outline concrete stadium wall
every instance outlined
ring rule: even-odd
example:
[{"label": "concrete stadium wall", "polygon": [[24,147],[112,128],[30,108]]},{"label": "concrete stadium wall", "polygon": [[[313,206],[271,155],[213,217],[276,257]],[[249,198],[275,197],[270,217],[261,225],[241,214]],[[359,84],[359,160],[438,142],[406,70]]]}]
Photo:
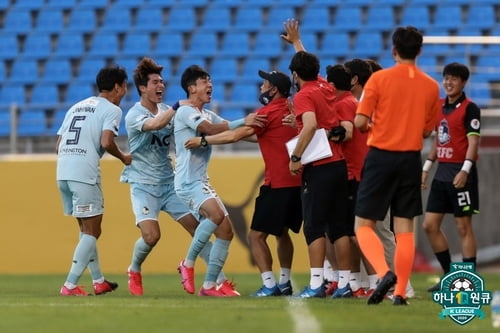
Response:
[{"label": "concrete stadium wall", "polygon": [[[66,273],[69,269],[74,248],[78,238],[78,230],[75,219],[63,215],[61,202],[55,179],[55,157],[37,158],[29,157],[0,160],[1,197],[0,274],[49,273]],[[225,269],[226,272],[257,272],[257,268],[253,266],[247,246],[246,237],[253,210],[254,200],[262,180],[263,166],[260,156],[220,156],[213,157],[209,170],[211,182],[225,203],[235,226],[235,235]],[[106,273],[124,273],[129,265],[133,244],[139,236],[131,209],[128,185],[118,181],[122,166],[116,159],[105,159],[101,162],[105,203],[105,211],[102,235],[98,242],[102,270]],[[481,158],[479,162],[481,213],[473,219],[480,250],[479,264],[491,257],[499,259],[500,225],[498,217],[500,178],[500,155],[497,150],[481,151]],[[178,263],[184,256],[191,237],[166,214],[162,213],[160,219],[162,238],[143,266],[144,272],[157,273],[174,273]],[[294,271],[309,272],[309,262],[304,237],[300,234],[294,235],[295,245]],[[416,225],[417,248],[430,262],[434,259],[431,249],[421,227],[422,216]],[[452,251],[457,256],[460,252],[460,247],[453,219],[447,216],[444,227],[449,237]],[[200,259],[197,264],[205,272],[205,265]],[[275,242],[270,236],[271,247],[275,254]],[[428,193],[424,192],[423,196],[425,204]]]}]

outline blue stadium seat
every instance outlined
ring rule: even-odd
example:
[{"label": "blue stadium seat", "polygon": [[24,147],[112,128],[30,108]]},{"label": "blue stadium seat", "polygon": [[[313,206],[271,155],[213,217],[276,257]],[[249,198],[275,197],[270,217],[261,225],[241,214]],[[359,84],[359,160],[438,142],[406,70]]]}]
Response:
[{"label": "blue stadium seat", "polygon": [[379,31],[381,30],[386,31],[394,29],[395,23],[395,18],[394,11],[392,6],[386,6],[376,6],[370,7],[367,16],[366,22],[363,27],[369,30],[374,30]]},{"label": "blue stadium seat", "polygon": [[75,81],[68,85],[64,101],[66,104],[71,105],[79,101],[91,96],[95,95],[94,89],[94,85],[89,83]]},{"label": "blue stadium seat", "polygon": [[467,17],[465,21],[465,25],[472,28],[479,29],[479,28],[486,29],[492,28],[496,24],[496,20],[495,9],[493,5],[481,5],[473,4],[469,7]]},{"label": "blue stadium seat", "polygon": [[129,30],[132,26],[131,12],[130,12],[129,8],[115,6],[109,9],[105,12],[102,26],[99,31],[112,32],[125,32]]},{"label": "blue stadium seat", "polygon": [[159,34],[157,39],[156,48],[153,53],[156,56],[163,56],[161,57],[170,56],[175,57],[184,52],[184,40],[182,32],[166,32],[166,31]]},{"label": "blue stadium seat", "polygon": [[36,84],[33,89],[31,94],[30,105],[36,108],[44,108],[49,107],[60,102],[59,97],[58,89],[57,85],[53,84],[45,84]]},{"label": "blue stadium seat", "polygon": [[[309,6],[304,8],[304,11],[300,29],[305,32],[311,31],[315,32],[324,31],[328,30],[331,26],[331,22],[330,13],[328,7],[322,6]],[[337,18],[334,22],[335,27],[337,28],[337,23],[340,18],[337,14]],[[336,9],[339,11],[343,10],[344,7]],[[352,7],[354,11],[358,8]]]},{"label": "blue stadium seat", "polygon": [[98,57],[113,57],[117,55],[119,51],[118,41],[118,37],[116,34],[107,32],[102,32],[94,35],[91,43],[91,47],[89,51],[88,50],[88,55]]},{"label": "blue stadium seat", "polygon": [[[455,44],[451,47],[454,52],[481,53],[486,49],[486,45],[482,44],[470,44],[466,45],[462,44]],[[482,29],[469,26],[461,26],[457,31],[457,36],[483,36]]]},{"label": "blue stadium seat", "polygon": [[35,31],[29,34],[26,38],[24,45],[24,51],[19,55],[27,59],[42,59],[46,58],[50,56],[52,52],[51,47],[51,39],[49,34],[43,33],[39,33]]},{"label": "blue stadium seat", "polygon": [[458,5],[444,5],[442,6],[437,6],[436,8],[434,21],[432,25],[433,28],[446,29],[455,29],[459,27],[463,24],[462,17],[462,8]]},{"label": "blue stadium seat", "polygon": [[202,57],[197,57],[186,56],[182,58],[181,58],[177,66],[177,70],[176,74],[179,78],[179,79],[176,84],[180,85],[180,77],[183,71],[188,67],[192,65],[197,65],[201,67],[206,70],[208,70],[206,60]]},{"label": "blue stadium seat", "polygon": [[238,31],[231,31],[226,33],[224,37],[222,42],[222,46],[219,55],[230,56],[242,57],[247,55],[250,53],[249,42],[249,37],[246,32]]},{"label": "blue stadium seat", "polygon": [[10,105],[14,103],[20,106],[24,105],[26,102],[26,97],[25,90],[24,86],[17,84],[4,84],[0,92],[0,108],[6,108],[10,107]]},{"label": "blue stadium seat", "polygon": [[236,30],[246,32],[256,31],[260,29],[263,25],[263,17],[261,9],[257,7],[253,6],[243,6],[238,8],[233,26],[233,31]]},{"label": "blue stadium seat", "polygon": [[220,84],[228,82],[232,82],[238,78],[238,62],[236,58],[216,57],[213,61],[210,68],[210,74],[214,83],[220,83]]},{"label": "blue stadium seat", "polygon": [[363,31],[358,33],[355,42],[353,52],[355,57],[365,58],[369,58],[376,57],[383,51],[384,47],[382,33],[378,32],[369,32]]},{"label": "blue stadium seat", "polygon": [[337,31],[358,31],[362,25],[362,15],[360,7],[346,7],[342,6],[337,9],[333,23],[333,28]]},{"label": "blue stadium seat", "polygon": [[47,0],[46,6],[48,7],[46,8],[68,9],[69,9],[73,8],[77,6],[78,0],[67,0],[63,1],[59,0]]},{"label": "blue stadium seat", "polygon": [[264,81],[258,74],[258,70],[262,70],[267,72],[273,70],[273,68],[271,68],[269,59],[266,57],[247,57],[244,63],[241,75],[241,79],[245,81],[258,83]]},{"label": "blue stadium seat", "polygon": [[64,31],[58,36],[56,48],[53,53],[54,56],[60,58],[79,58],[83,56],[85,51],[85,45],[84,40],[82,34]]},{"label": "blue stadium seat", "polygon": [[78,3],[78,8],[80,8],[101,9],[106,8],[108,5],[108,0],[79,0]]},{"label": "blue stadium seat", "polygon": [[55,110],[54,114],[53,114],[51,123],[47,131],[48,133],[46,134],[51,135],[56,135],[64,120],[67,110],[66,108],[62,108],[64,109],[59,109]]},{"label": "blue stadium seat", "polygon": [[17,37],[16,35],[9,33],[0,33],[0,60],[11,59],[12,59],[18,56],[19,50],[18,42]]},{"label": "blue stadium seat", "polygon": [[39,69],[37,60],[31,59],[17,58],[13,63],[12,68],[8,82],[12,83],[23,84],[34,84],[38,80],[39,76]]},{"label": "blue stadium seat", "polygon": [[478,58],[476,66],[477,66],[477,72],[480,72],[490,80],[497,80],[500,76],[500,57],[493,55],[483,55]]},{"label": "blue stadium seat", "polygon": [[0,110],[0,137],[6,137],[10,135],[10,112],[7,110]]},{"label": "blue stadium seat", "polygon": [[68,31],[82,33],[94,33],[97,26],[97,20],[95,11],[92,9],[81,9],[77,10],[72,10],[69,17],[68,24],[66,28]]},{"label": "blue stadium seat", "polygon": [[47,121],[45,113],[42,109],[25,109],[20,112],[18,120],[18,124],[17,133],[20,136],[38,136],[47,134],[48,129],[46,121]]},{"label": "blue stadium seat", "polygon": [[5,64],[3,61],[0,65],[0,82],[4,82],[6,79],[6,71]]},{"label": "blue stadium seat", "polygon": [[[113,4],[113,6],[121,7],[130,9],[135,8],[137,8],[143,5],[143,2],[135,0],[115,0]],[[164,0],[163,3],[167,3],[168,5],[168,1]],[[173,2],[175,2],[175,0],[170,1]]]},{"label": "blue stadium seat", "polygon": [[48,83],[65,84],[69,82],[72,78],[72,69],[70,61],[66,59],[49,59],[45,64],[44,73],[41,79],[43,82]]},{"label": "blue stadium seat", "polygon": [[211,31],[224,32],[230,29],[232,24],[231,19],[231,11],[229,6],[222,5],[215,3],[214,5],[210,5],[205,12],[203,18],[200,28],[203,31]]},{"label": "blue stadium seat", "polygon": [[[449,44],[430,44],[424,43],[422,51],[422,54],[429,55],[444,55],[449,54],[452,50]],[[430,28],[425,30],[425,32],[424,36],[447,36],[449,35],[447,31],[446,30],[438,29],[432,29]]]},{"label": "blue stadium seat", "polygon": [[[275,4],[269,9],[266,22],[264,26],[266,28],[274,29],[278,31],[283,29],[282,23],[286,21],[287,19],[296,17],[295,9],[288,4],[283,5]],[[304,22],[305,25],[305,21]]]},{"label": "blue stadium seat", "polygon": [[13,5],[13,8],[17,9],[30,10],[38,10],[42,8],[45,4],[45,0],[32,0],[26,1],[15,1]]},{"label": "blue stadium seat", "polygon": [[[121,56],[113,59],[115,64],[116,64],[122,67],[126,70],[128,77],[128,81],[130,84],[133,83],[133,73],[139,61],[142,57],[128,57],[124,55]],[[135,86],[133,90],[135,91]]]},{"label": "blue stadium seat", "polygon": [[166,32],[176,31],[189,32],[193,31],[196,26],[196,19],[195,8],[188,6],[181,6],[177,7],[172,7],[169,13],[167,22],[165,23],[164,28]]},{"label": "blue stadium seat", "polygon": [[211,56],[215,55],[218,51],[218,41],[217,32],[201,30],[193,34],[190,42],[190,46],[188,47],[187,54],[191,56]]},{"label": "blue stadium seat", "polygon": [[226,120],[230,121],[239,119],[243,118],[247,115],[246,114],[243,108],[221,108],[219,114],[220,116]]},{"label": "blue stadium seat", "polygon": [[123,48],[119,55],[124,56],[128,57],[133,56],[140,57],[146,54],[150,54],[152,50],[151,38],[149,32],[130,32],[125,35],[124,39]]},{"label": "blue stadium seat", "polygon": [[166,88],[166,94],[164,100],[166,104],[172,105],[177,101],[180,99],[184,99],[186,98],[186,94],[180,85],[180,77],[172,77],[174,78],[170,78],[169,83]]},{"label": "blue stadium seat", "polygon": [[231,98],[231,102],[245,104],[258,104],[259,89],[259,85],[254,83],[242,82],[236,82],[232,88]]},{"label": "blue stadium seat", "polygon": [[336,33],[329,33],[324,35],[323,40],[322,47],[319,53],[323,56],[346,57],[350,52],[350,45],[351,45],[349,33],[347,32],[338,32]]},{"label": "blue stadium seat", "polygon": [[[319,48],[318,37],[316,33],[314,32],[304,32],[302,33],[301,34],[301,40],[303,44],[307,51],[315,54],[319,52]],[[294,49],[292,45],[287,44],[287,47],[292,57],[295,52]]]},{"label": "blue stadium seat", "polygon": [[261,31],[257,33],[255,39],[254,48],[251,53],[251,55],[256,56],[276,57],[282,52],[282,48],[283,42],[280,37],[279,34],[274,31]]},{"label": "blue stadium seat", "polygon": [[2,32],[6,33],[25,34],[31,31],[32,27],[32,16],[30,10],[24,9],[20,9],[18,10],[14,9],[6,12],[5,16],[4,21]]},{"label": "blue stadium seat", "polygon": [[161,8],[156,6],[152,7],[146,6],[148,7],[142,7],[138,9],[136,16],[135,24],[133,27],[134,30],[139,31],[154,32],[158,31],[162,28],[164,19],[163,17],[163,13]]},{"label": "blue stadium seat", "polygon": [[63,13],[61,9],[45,9],[40,11],[36,23],[35,29],[37,32],[54,33],[60,33],[64,28],[64,22]]},{"label": "blue stadium seat", "polygon": [[226,100],[226,86],[228,85],[214,78],[212,82],[213,82],[213,87],[211,99],[210,108],[214,108],[215,105],[220,105],[220,103],[224,103]]},{"label": "blue stadium seat", "polygon": [[430,17],[429,8],[424,5],[410,4],[403,7],[400,25],[405,26],[409,26],[409,25],[417,27],[423,27],[425,30],[425,27],[429,27],[430,23]]},{"label": "blue stadium seat", "polygon": [[465,93],[481,108],[487,108],[491,104],[492,98],[491,92],[491,88],[488,82],[482,81],[484,82],[476,82],[472,83],[472,79],[468,79],[471,81],[465,88]]},{"label": "blue stadium seat", "polygon": [[437,57],[433,55],[422,55],[417,58],[417,63],[418,67],[428,74],[433,76],[433,77],[439,74],[438,71],[438,64]]},{"label": "blue stadium seat", "polygon": [[78,73],[75,79],[80,82],[84,82],[88,83],[95,84],[95,79],[98,72],[102,67],[106,64],[104,59],[100,58],[86,58],[81,61],[79,66]]}]

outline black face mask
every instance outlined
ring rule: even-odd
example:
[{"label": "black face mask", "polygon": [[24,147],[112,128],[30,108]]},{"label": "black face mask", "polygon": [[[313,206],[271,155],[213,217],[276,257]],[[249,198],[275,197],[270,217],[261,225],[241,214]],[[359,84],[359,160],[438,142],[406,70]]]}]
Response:
[{"label": "black face mask", "polygon": [[300,86],[298,82],[296,80],[294,75],[292,78],[292,85],[296,94],[297,91],[298,93],[300,89]]},{"label": "black face mask", "polygon": [[270,102],[273,98],[270,93],[272,89],[272,88],[260,94],[259,98],[259,102],[264,105],[266,105],[270,103]]}]

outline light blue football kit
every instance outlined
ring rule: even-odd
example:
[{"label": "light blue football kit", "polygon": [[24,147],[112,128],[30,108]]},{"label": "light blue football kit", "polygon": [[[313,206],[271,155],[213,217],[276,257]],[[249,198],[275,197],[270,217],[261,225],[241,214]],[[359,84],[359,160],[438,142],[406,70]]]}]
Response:
[{"label": "light blue football kit", "polygon": [[[101,146],[101,133],[105,130],[110,130],[117,135],[122,113],[121,109],[104,98],[100,97],[90,97],[72,106],[68,111],[57,134],[61,136],[57,159],[57,179],[63,200],[64,212],[67,216],[71,214],[76,217],[89,217],[103,214],[103,201],[100,183],[101,179],[99,161],[105,151]],[[76,197],[71,188],[76,186],[80,189]],[[84,184],[72,184],[72,182],[82,183]]]},{"label": "light blue football kit", "polygon": [[[168,123],[165,127],[158,130],[142,131],[144,123],[155,116],[138,101],[127,113],[125,120],[129,147],[133,162],[125,167],[119,180],[130,184],[132,206],[137,224],[145,220],[158,220],[160,211],[166,212],[176,221],[190,213],[186,204],[178,198],[174,188],[174,172],[170,155],[170,145],[173,138],[173,122]],[[142,264],[153,248],[146,243],[142,237],[135,242],[132,261],[129,270],[140,273]],[[209,241],[199,255],[208,263],[212,245]],[[171,107],[162,103],[157,104],[158,112],[166,112]],[[224,278],[222,273],[219,278]]]},{"label": "light blue football kit", "polygon": [[[206,121],[213,123],[221,123],[225,120],[211,111],[204,109],[200,110],[187,104],[178,108],[174,120],[174,129],[176,144],[176,166],[175,189],[180,199],[187,203],[193,215],[199,217],[200,224],[197,228],[187,254],[186,259],[194,262],[218,226],[212,221],[200,215],[200,208],[205,201],[213,198],[217,201],[227,217],[227,209],[209,183],[207,172],[208,163],[211,155],[211,146],[189,149],[184,148],[184,143],[190,138],[202,135],[195,130],[201,122]],[[227,258],[230,241],[216,238],[213,244],[205,278],[205,282],[214,282]]]},{"label": "light blue football kit", "polygon": [[[105,151],[101,145],[101,135],[104,130],[110,130],[117,136],[122,113],[121,109],[103,97],[90,97],[75,104],[69,109],[57,134],[61,137],[58,149],[56,178],[62,198],[65,215],[72,215],[77,218],[83,218],[101,215],[103,211],[103,200],[99,162]],[[96,244],[97,239],[91,235],[80,232],[80,239],[73,256],[73,262],[66,281],[75,286],[86,267],[88,266],[94,282],[104,280],[99,263]]]},{"label": "light blue football kit", "polygon": [[[158,220],[160,211],[165,211],[176,220],[178,220],[189,213],[187,206],[177,197],[173,184],[174,180],[174,173],[171,159],[169,155],[171,141],[173,134],[173,124],[169,123],[165,127],[158,130],[146,131],[142,130],[145,121],[156,116],[138,102],[126,114],[125,121],[130,152],[133,156],[132,163],[124,167],[120,181],[131,184],[131,197],[133,209],[137,223],[147,219]],[[158,106],[159,112],[165,112],[170,108],[161,102]]]}]

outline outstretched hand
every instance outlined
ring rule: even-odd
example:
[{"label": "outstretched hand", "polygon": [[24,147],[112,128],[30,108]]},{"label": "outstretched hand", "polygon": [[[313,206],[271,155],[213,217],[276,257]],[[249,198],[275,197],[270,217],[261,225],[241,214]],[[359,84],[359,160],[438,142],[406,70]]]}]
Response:
[{"label": "outstretched hand", "polygon": [[280,37],[285,41],[291,44],[293,44],[296,42],[300,41],[299,25],[299,21],[295,19],[291,18],[292,19],[287,19],[283,24],[286,34],[281,34]]},{"label": "outstretched hand", "polygon": [[260,115],[256,113],[249,113],[245,118],[245,125],[247,126],[251,126],[264,127],[264,126],[267,121],[267,115]]},{"label": "outstretched hand", "polygon": [[187,149],[192,149],[199,148],[201,145],[201,137],[193,137],[189,139],[184,143],[184,147]]}]

